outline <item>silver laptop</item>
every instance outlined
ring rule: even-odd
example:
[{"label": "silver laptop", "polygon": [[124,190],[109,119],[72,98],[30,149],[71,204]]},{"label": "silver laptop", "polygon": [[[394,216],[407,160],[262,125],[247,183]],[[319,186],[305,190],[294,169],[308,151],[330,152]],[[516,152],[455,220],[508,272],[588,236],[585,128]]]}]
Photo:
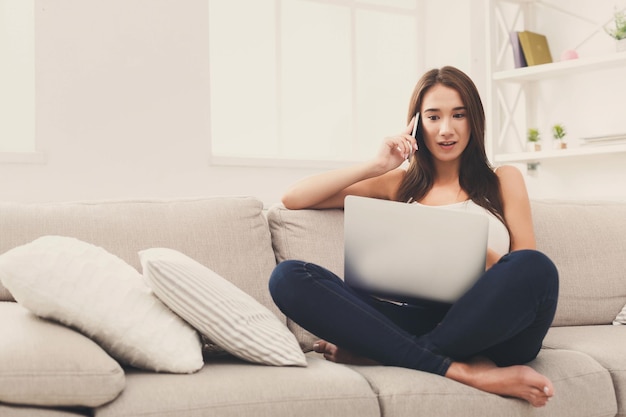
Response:
[{"label": "silver laptop", "polygon": [[404,302],[419,300],[452,303],[465,293],[485,271],[486,254],[489,224],[487,216],[476,213],[348,195],[345,200],[344,225],[345,264],[344,277],[346,283],[353,288],[381,297]]}]

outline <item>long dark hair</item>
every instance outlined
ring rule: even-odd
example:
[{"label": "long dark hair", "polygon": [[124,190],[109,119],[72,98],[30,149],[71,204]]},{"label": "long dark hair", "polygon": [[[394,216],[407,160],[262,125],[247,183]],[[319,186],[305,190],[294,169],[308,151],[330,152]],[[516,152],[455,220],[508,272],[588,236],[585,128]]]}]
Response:
[{"label": "long dark hair", "polygon": [[[435,85],[440,84],[453,89],[458,92],[467,111],[467,115],[471,132],[469,142],[461,157],[459,177],[460,186],[475,203],[491,212],[505,224],[502,199],[499,180],[487,158],[485,148],[485,118],[484,109],[477,88],[471,79],[464,73],[456,68],[450,66],[446,66],[439,69],[433,69],[425,73],[418,82],[413,92],[409,107],[407,124],[419,109],[421,110],[424,94]],[[415,154],[404,178],[400,185],[397,196],[398,201],[406,201],[411,198],[417,201],[421,200],[433,186],[435,171],[432,154],[425,145],[423,138],[418,138],[418,145],[419,149]]]}]

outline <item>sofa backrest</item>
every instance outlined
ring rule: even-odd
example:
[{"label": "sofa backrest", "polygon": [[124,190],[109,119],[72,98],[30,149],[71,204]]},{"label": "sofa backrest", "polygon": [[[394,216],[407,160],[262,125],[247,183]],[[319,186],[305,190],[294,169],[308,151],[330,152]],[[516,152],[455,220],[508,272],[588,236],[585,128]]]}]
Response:
[{"label": "sofa backrest", "polygon": [[[547,254],[556,264],[560,274],[560,297],[554,326],[598,324],[610,324],[626,302],[626,203],[589,203],[532,201],[532,209],[538,250]],[[269,209],[268,218],[277,260],[296,259],[317,263],[329,269],[339,276],[343,277],[343,210],[303,210],[291,211],[277,204]],[[303,345],[310,344],[314,337],[290,322],[291,327]]]},{"label": "sofa backrest", "polygon": [[626,303],[626,203],[599,202],[533,201],[532,208],[537,247],[554,261],[559,271],[560,285],[559,304],[554,322],[555,326],[610,324]]},{"label": "sofa backrest", "polygon": [[[275,306],[269,294],[267,282],[275,263],[269,230],[261,201],[250,197],[216,197],[212,198],[165,201],[120,201],[30,204],[0,203],[0,254],[12,248],[29,242],[43,235],[59,235],[73,237],[97,245],[114,254],[141,271],[138,251],[156,247],[164,247],[178,250],[210,268],[251,295],[278,315],[284,317]],[[7,290],[0,285],[0,300],[13,300]]]},{"label": "sofa backrest", "polygon": [[[167,247],[178,250],[199,261],[250,294],[282,318],[268,293],[267,280],[277,260],[298,259],[317,263],[343,277],[343,210],[288,210],[280,205],[271,206],[265,218],[261,201],[251,197],[216,197],[190,200],[117,201],[33,204],[0,203],[0,254],[44,235],[60,235],[74,237],[102,247],[140,270],[138,251],[154,247]],[[532,207],[538,248],[554,260],[560,272],[560,298],[554,325],[610,324],[626,302],[626,203],[596,203],[532,201]],[[292,323],[288,323],[303,345],[309,349],[314,337]],[[0,301],[13,300],[9,292],[0,285]]]}]

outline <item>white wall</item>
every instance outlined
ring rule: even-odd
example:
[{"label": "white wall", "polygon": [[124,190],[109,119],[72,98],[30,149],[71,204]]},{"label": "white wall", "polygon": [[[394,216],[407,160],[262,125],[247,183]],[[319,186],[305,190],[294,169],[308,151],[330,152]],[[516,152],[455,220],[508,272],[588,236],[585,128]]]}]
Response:
[{"label": "white wall", "polygon": [[[190,197],[225,194],[250,194],[259,197],[268,205],[278,201],[285,188],[297,179],[316,171],[312,169],[211,166],[208,157],[208,75],[207,0],[108,0],[58,0],[54,2],[35,0],[36,80],[36,134],[38,143],[47,156],[45,164],[0,164],[0,200],[32,202],[93,199]],[[464,0],[426,0],[424,9],[432,11],[427,26],[429,42],[425,46],[426,67],[452,64],[468,71],[481,87],[484,82],[481,31],[466,16],[482,19],[481,1],[472,0],[471,6]],[[626,178],[623,154],[609,157],[543,164],[540,177],[529,179],[530,196],[626,199],[626,187],[620,186]],[[459,12],[450,13],[451,6]]]},{"label": "white wall", "polygon": [[208,78],[207,2],[203,0],[174,1],[170,0],[115,0],[103,2],[96,0],[63,0],[51,2],[37,0],[36,5],[36,138],[47,159],[46,164],[0,164],[2,200],[29,201],[56,201],[86,199],[187,197],[220,194],[254,194],[268,202],[277,201],[280,190],[303,173],[272,169],[221,167],[210,166],[208,159]]}]

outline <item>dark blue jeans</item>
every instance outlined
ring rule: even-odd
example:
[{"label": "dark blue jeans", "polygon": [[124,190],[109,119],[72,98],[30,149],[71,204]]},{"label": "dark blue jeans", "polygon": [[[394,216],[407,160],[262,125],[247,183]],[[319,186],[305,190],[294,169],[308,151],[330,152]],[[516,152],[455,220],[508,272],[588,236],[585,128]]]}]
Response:
[{"label": "dark blue jeans", "polygon": [[468,292],[452,305],[432,304],[398,305],[380,300],[352,289],[333,273],[315,264],[291,260],[280,263],[271,274],[269,285],[271,294],[276,304],[286,316],[317,336],[351,352],[374,360],[384,365],[404,367],[444,375],[452,361],[462,361],[478,355],[487,357],[500,366],[523,364],[535,358],[554,317],[558,295],[558,272],[551,260],[540,252],[532,250],[519,250],[506,255],[486,272]]}]

